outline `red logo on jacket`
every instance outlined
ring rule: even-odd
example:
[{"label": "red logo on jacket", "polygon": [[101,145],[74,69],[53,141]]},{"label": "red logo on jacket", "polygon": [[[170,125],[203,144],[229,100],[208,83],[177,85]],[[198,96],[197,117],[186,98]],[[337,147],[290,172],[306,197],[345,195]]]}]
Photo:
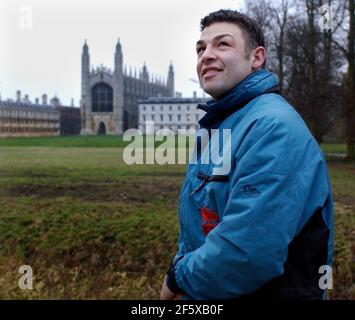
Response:
[{"label": "red logo on jacket", "polygon": [[207,235],[219,222],[219,217],[217,213],[212,209],[209,209],[205,207],[202,207],[200,213],[201,211],[202,221],[202,230],[205,235]]}]

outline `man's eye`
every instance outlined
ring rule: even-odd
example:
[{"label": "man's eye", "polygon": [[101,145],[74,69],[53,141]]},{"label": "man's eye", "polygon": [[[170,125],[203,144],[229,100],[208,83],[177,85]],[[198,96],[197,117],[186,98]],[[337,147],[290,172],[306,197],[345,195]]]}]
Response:
[{"label": "man's eye", "polygon": [[222,42],[218,44],[220,45],[218,46],[229,46],[228,43],[224,42]]},{"label": "man's eye", "polygon": [[196,54],[199,54],[205,49],[202,47],[198,47],[200,48],[197,48],[196,52],[198,53]]}]

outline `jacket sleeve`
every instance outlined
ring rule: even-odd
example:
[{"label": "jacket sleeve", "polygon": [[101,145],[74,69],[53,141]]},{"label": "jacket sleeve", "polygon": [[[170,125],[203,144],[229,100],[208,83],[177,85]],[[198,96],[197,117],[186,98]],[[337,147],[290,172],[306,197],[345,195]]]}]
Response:
[{"label": "jacket sleeve", "polygon": [[[317,159],[307,164],[303,163],[296,171],[297,161],[290,145],[290,138],[287,133],[287,129],[275,125],[262,129],[260,134],[255,135],[255,139],[250,139],[243,148],[249,151],[241,156],[237,155],[237,162],[235,171],[231,174],[231,185],[229,197],[221,221],[207,236],[203,245],[194,251],[188,253],[176,263],[174,273],[178,286],[194,299],[228,299],[251,293],[273,278],[283,273],[283,266],[287,258],[288,246],[300,226],[300,222],[305,223],[304,208],[310,183]],[[302,155],[303,159],[307,159],[307,155]]]},{"label": "jacket sleeve", "polygon": [[178,251],[175,256],[172,263],[175,264],[176,264],[176,262],[184,256],[185,249],[184,248],[184,244],[182,239],[181,232],[179,233],[178,242]]}]

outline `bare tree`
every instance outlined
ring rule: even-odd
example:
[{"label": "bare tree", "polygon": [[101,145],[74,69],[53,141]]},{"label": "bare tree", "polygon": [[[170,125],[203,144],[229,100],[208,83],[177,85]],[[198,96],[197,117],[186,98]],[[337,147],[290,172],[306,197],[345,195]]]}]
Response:
[{"label": "bare tree", "polygon": [[[335,44],[341,33],[347,32],[343,22],[345,16],[344,1],[350,0],[298,0],[294,1],[286,0],[264,0],[256,1],[246,0],[247,14],[251,15],[260,24],[264,31],[266,39],[268,53],[267,60],[267,67],[276,72],[279,78],[279,84],[281,93],[286,96],[302,115],[318,142],[322,142],[324,136],[331,131],[333,124],[339,118],[338,114],[341,106],[341,75],[345,62],[339,53],[339,48],[345,41],[338,41],[338,45]],[[324,5],[334,8],[336,18],[332,23],[332,28],[321,28],[319,23],[322,18],[319,9]],[[342,51],[349,51],[344,47]]]},{"label": "bare tree", "polygon": [[270,11],[274,18],[275,18],[277,29],[274,29],[274,35],[277,61],[277,73],[279,78],[279,82],[280,92],[283,93],[284,89],[284,72],[285,50],[285,36],[288,17],[289,13],[288,14],[289,4],[289,0],[282,0],[280,4],[280,10],[274,6],[270,6]]},{"label": "bare tree", "polygon": [[349,159],[354,160],[355,158],[355,91],[354,93],[355,85],[355,0],[348,0],[349,20],[348,44],[346,53],[346,57],[348,61],[348,69],[346,77],[346,91],[345,116],[346,122],[347,156]]},{"label": "bare tree", "polygon": [[279,80],[279,88],[281,93],[283,93],[284,83],[284,61],[285,59],[284,44],[287,19],[289,15],[288,11],[289,7],[289,0],[272,1],[268,0],[262,0],[257,2],[248,0],[246,2],[246,12],[253,17],[261,27],[265,33],[266,46],[268,50],[267,63],[269,69],[273,70],[277,73]]},{"label": "bare tree", "polygon": [[354,50],[355,42],[355,0],[339,0],[339,6],[340,9],[338,14],[340,17],[335,27],[338,30],[340,30],[336,36],[331,39],[332,42],[343,55],[347,63],[347,70],[343,77],[343,116],[345,123],[345,130],[347,149],[347,158],[351,160],[355,160],[355,94],[354,90],[355,86],[355,48]]}]

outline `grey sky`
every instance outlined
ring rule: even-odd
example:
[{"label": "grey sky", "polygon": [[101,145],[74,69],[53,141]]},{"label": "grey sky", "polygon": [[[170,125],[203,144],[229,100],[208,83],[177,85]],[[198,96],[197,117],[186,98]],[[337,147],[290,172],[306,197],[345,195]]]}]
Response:
[{"label": "grey sky", "polygon": [[[194,90],[202,94],[198,84],[191,83],[190,78],[197,78],[195,70],[196,55],[195,44],[199,36],[199,20],[209,12],[223,8],[241,9],[242,0],[153,0],[149,1],[139,0],[26,0],[0,0],[0,93],[2,98],[14,98],[16,89],[20,89],[23,94],[29,94],[31,101],[45,93],[52,97],[57,93],[63,104],[70,104],[70,99],[74,97],[75,105],[79,105],[80,93],[81,51],[85,37],[89,45],[91,64],[96,66],[102,63],[109,68],[113,68],[114,49],[119,36],[122,45],[125,65],[138,68],[142,67],[145,60],[149,72],[166,77],[171,59],[175,69],[175,90],[183,93],[183,96],[191,96]],[[30,21],[27,14],[32,11],[32,28],[28,29]]]}]

